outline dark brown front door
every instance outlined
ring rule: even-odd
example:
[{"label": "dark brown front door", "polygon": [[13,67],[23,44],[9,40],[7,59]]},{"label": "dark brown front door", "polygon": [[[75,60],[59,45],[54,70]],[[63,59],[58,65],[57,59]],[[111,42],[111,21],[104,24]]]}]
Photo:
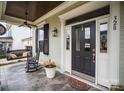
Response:
[{"label": "dark brown front door", "polygon": [[93,22],[90,22],[78,25],[72,27],[72,70],[77,72],[85,74],[92,77],[95,77],[95,24],[96,26],[95,21],[91,21]]}]

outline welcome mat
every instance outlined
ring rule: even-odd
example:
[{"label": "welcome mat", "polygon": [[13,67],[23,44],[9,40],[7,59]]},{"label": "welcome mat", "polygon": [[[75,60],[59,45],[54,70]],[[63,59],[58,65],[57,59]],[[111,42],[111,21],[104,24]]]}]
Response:
[{"label": "welcome mat", "polygon": [[79,90],[87,90],[91,88],[91,86],[76,79],[75,78],[69,77],[68,80],[68,82],[70,85],[72,87]]}]

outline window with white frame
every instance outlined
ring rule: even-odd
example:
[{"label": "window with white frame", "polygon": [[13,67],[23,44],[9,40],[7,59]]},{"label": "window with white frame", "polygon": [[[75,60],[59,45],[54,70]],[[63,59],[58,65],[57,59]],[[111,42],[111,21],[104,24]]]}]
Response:
[{"label": "window with white frame", "polygon": [[39,51],[42,52],[43,52],[43,46],[44,36],[44,32],[43,28],[40,28],[38,31],[38,46],[39,44],[38,48],[39,46]]}]

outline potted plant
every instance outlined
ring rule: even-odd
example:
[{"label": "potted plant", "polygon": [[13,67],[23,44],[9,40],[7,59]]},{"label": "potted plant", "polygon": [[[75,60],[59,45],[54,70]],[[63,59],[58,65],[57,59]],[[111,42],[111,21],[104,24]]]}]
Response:
[{"label": "potted plant", "polygon": [[46,76],[49,78],[54,78],[56,71],[56,67],[55,62],[54,62],[50,60],[49,60],[45,62],[44,67],[45,65]]}]

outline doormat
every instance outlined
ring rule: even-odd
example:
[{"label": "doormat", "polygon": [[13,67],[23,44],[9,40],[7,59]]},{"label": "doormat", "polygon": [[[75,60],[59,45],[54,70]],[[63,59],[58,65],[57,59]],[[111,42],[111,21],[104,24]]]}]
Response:
[{"label": "doormat", "polygon": [[124,85],[111,85],[110,90],[113,91],[124,91]]},{"label": "doormat", "polygon": [[70,86],[76,89],[81,90],[89,90],[87,89],[91,88],[91,86],[76,79],[71,77],[68,77],[68,82]]}]

